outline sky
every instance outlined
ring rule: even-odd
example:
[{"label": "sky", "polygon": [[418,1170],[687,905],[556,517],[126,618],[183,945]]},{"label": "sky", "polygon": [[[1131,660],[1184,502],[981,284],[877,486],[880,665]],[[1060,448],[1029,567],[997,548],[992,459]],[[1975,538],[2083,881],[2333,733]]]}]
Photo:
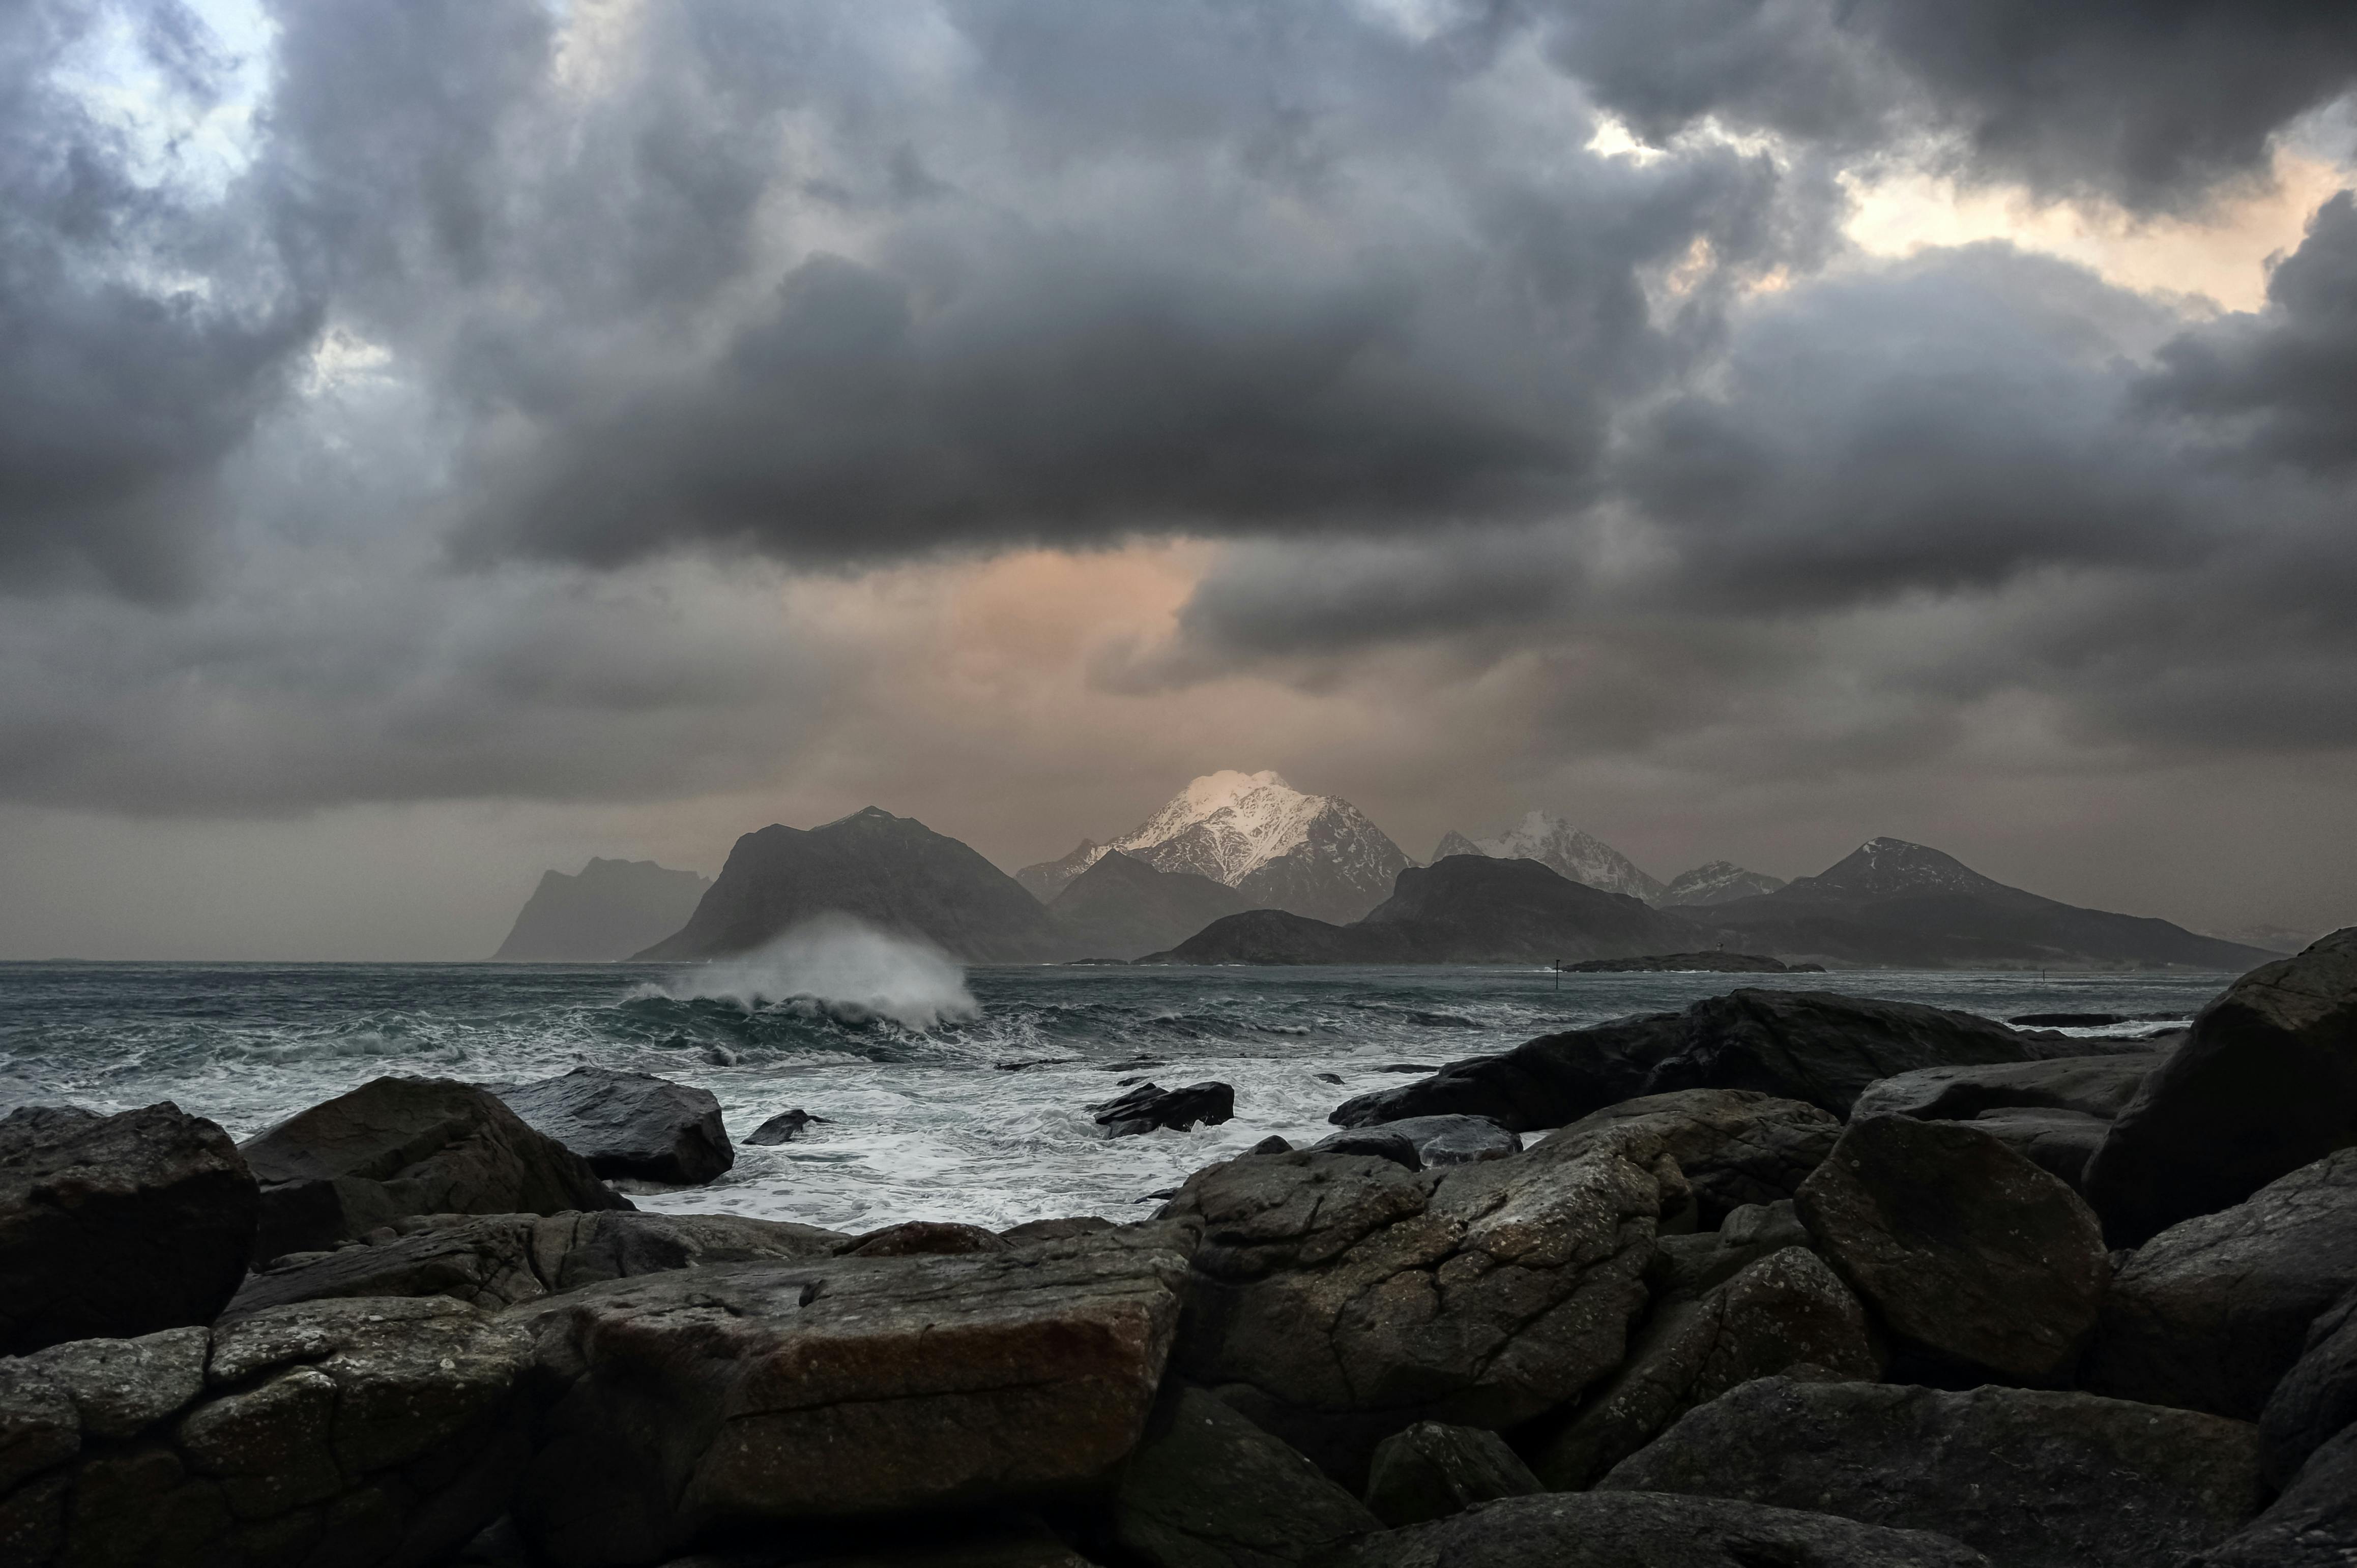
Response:
[{"label": "sky", "polygon": [[878,805],[967,841],[1008,870],[1130,828],[1197,773],[1267,768],[1360,805],[1413,855],[1543,808],[1596,832],[1660,877],[1716,858],[1792,877],[1890,833],[2054,897],[2226,931],[2357,922],[2357,5],[2258,0],[20,0],[0,9],[0,958],[466,959],[491,951],[542,872],[606,854],[716,872],[737,834]]}]

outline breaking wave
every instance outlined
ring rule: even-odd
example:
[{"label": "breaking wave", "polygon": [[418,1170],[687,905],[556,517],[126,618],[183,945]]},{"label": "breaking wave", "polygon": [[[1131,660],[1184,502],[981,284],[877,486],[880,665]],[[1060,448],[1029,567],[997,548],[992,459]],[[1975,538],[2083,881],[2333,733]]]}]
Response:
[{"label": "breaking wave", "polygon": [[750,1014],[768,1006],[814,1010],[853,1026],[882,1018],[913,1030],[931,1030],[945,1023],[971,1021],[981,1014],[958,961],[927,942],[887,932],[846,916],[826,916],[796,926],[759,950],[694,972],[661,989],[674,1000],[716,999],[733,1001]]}]

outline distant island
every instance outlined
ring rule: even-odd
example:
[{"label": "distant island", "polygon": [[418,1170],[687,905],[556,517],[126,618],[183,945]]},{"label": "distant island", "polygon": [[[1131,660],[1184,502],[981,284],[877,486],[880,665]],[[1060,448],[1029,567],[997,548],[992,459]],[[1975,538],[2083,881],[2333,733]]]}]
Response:
[{"label": "distant island", "polygon": [[1562,972],[1708,972],[1760,973],[1826,972],[1824,965],[1805,962],[1787,963],[1770,956],[1722,950],[1711,950],[1624,958],[1599,959],[1557,964]]},{"label": "distant island", "polygon": [[695,872],[666,868],[652,862],[592,858],[576,876],[547,870],[494,957],[495,961],[601,962],[621,960],[679,929],[696,908],[711,882]]}]

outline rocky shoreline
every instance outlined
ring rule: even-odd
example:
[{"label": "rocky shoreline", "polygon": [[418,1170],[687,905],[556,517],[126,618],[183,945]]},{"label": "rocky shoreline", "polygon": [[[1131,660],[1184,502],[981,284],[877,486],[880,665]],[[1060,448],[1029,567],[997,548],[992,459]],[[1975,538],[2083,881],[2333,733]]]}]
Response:
[{"label": "rocky shoreline", "polygon": [[[708,1094],[642,1076],[587,1069],[531,1086],[382,1078],[239,1144],[167,1103],[113,1116],[41,1107],[0,1121],[0,1562],[34,1568],[744,1567],[793,1562],[974,1568],[1471,1568],[1489,1563],[1619,1568],[2147,1565],[2343,1568],[2357,1552],[2357,929],[2246,974],[2180,1033],[2115,1048],[1912,1004],[1758,990],[1540,1039],[1345,1103],[1334,1136],[1298,1151],[1277,1140],[1197,1172],[1147,1221],[897,1226],[858,1236],[769,1220],[640,1213],[606,1178],[708,1179],[735,1157]],[[1223,1085],[1139,1090],[1096,1110],[1110,1133],[1224,1116]]]}]

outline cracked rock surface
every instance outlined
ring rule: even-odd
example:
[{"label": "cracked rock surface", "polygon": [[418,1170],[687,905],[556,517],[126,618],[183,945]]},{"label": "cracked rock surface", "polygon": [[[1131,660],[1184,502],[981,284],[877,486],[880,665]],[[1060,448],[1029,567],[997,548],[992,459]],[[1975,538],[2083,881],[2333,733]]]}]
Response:
[{"label": "cracked rock surface", "polygon": [[1415,1173],[1383,1158],[1305,1152],[1242,1157],[1196,1174],[1165,1211],[1200,1223],[1203,1234],[1189,1282],[1190,1317],[1177,1365],[1357,1489],[1374,1444],[1392,1433],[1426,1419],[1502,1429],[1573,1399],[1621,1360],[1631,1321],[1643,1305],[1657,1218],[1688,1201],[1678,1165],[1647,1140],[1606,1138],[1586,1144],[1546,1143],[1511,1158]]},{"label": "cracked rock surface", "polygon": [[2010,1568],[2151,1568],[2225,1539],[2255,1511],[2261,1497],[2256,1432],[2249,1423],[2077,1393],[1988,1386],[1959,1393],[1903,1385],[1811,1381],[1778,1377],[1751,1381],[1692,1412],[1598,1483],[1603,1491],[1673,1492],[1821,1510],[1866,1522],[1940,1532],[1964,1542]]},{"label": "cracked rock surface", "polygon": [[596,1568],[663,1561],[716,1531],[755,1525],[1025,1500],[1102,1485],[1136,1442],[1155,1397],[1177,1322],[1191,1226],[1157,1224],[1100,1231],[995,1251],[725,1265],[607,1283],[515,1309],[506,1317],[536,1336],[535,1376],[547,1403],[537,1450],[515,1503],[516,1520],[538,1551],[561,1568]]},{"label": "cracked rock surface", "polygon": [[500,1511],[525,1458],[525,1425],[516,1387],[530,1356],[529,1336],[456,1300],[334,1300],[272,1309],[229,1327],[176,1329],[135,1339],[77,1341],[0,1364],[0,1561],[17,1568],[418,1568],[443,1561]]}]

